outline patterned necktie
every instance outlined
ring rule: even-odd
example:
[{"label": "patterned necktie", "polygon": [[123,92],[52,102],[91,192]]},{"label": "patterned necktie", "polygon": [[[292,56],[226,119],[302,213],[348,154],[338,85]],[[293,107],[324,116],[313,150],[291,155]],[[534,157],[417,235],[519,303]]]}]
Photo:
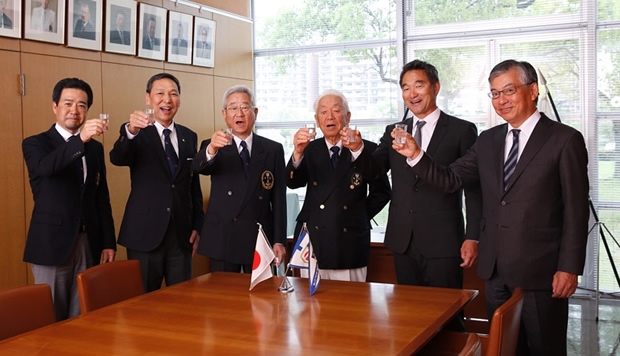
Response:
[{"label": "patterned necktie", "polygon": [[336,168],[338,163],[339,155],[340,148],[338,146],[334,146],[329,149],[332,151],[331,160],[332,165],[334,169]]},{"label": "patterned necktie", "polygon": [[164,139],[164,147],[171,175],[173,178],[176,174],[178,167],[179,160],[170,139],[171,129],[163,129]]},{"label": "patterned necktie", "polygon": [[511,130],[513,137],[513,143],[506,160],[504,166],[504,190],[506,190],[509,181],[515,170],[517,164],[519,145],[519,136],[520,130],[518,129]]},{"label": "patterned necktie", "polygon": [[241,141],[240,145],[242,148],[240,155],[243,163],[244,171],[247,179],[249,169],[250,161],[250,156],[249,151],[247,147],[247,145],[245,141]]},{"label": "patterned necktie", "polygon": [[422,128],[426,123],[426,121],[422,120],[418,120],[418,121],[416,124],[416,130],[414,135],[414,139],[420,148],[422,147]]}]

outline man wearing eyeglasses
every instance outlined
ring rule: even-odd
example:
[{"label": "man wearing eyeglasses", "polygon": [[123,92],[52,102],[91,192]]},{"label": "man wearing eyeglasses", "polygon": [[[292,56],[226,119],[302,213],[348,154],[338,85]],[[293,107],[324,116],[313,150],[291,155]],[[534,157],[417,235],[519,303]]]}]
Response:
[{"label": "man wearing eyeglasses", "polygon": [[480,183],[482,188],[483,210],[479,243],[477,274],[486,280],[486,299],[489,316],[510,297],[516,287],[522,287],[524,294],[518,355],[567,355],[568,298],[574,293],[585,262],[589,212],[588,207],[588,180],[587,169],[588,157],[583,136],[577,130],[552,120],[537,109],[539,90],[536,71],[528,62],[506,60],[495,66],[489,75],[490,95],[495,112],[507,122],[483,132],[467,154],[446,168],[438,164],[418,146],[409,134],[405,144],[393,143],[393,148],[405,157],[412,168],[412,173],[442,190],[453,191],[465,185]]},{"label": "man wearing eyeglasses", "polygon": [[279,143],[258,135],[252,132],[258,111],[254,104],[254,94],[247,86],[238,85],[230,88],[224,94],[222,112],[228,131],[216,131],[211,138],[202,142],[200,150],[194,158],[192,166],[194,170],[211,178],[211,189],[199,246],[198,252],[210,258],[212,272],[218,271],[251,273],[259,222],[273,247],[273,251],[276,256],[275,264],[279,265],[285,259],[286,227],[286,183],[283,146]]}]

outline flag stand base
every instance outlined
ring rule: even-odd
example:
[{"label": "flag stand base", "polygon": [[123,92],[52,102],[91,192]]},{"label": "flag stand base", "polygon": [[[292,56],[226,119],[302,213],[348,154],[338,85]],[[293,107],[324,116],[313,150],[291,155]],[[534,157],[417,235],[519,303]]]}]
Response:
[{"label": "flag stand base", "polygon": [[278,286],[278,291],[282,293],[289,293],[294,291],[294,287],[293,286],[288,279],[287,275],[289,270],[290,270],[290,265],[288,265],[283,277],[282,281],[279,287]]}]

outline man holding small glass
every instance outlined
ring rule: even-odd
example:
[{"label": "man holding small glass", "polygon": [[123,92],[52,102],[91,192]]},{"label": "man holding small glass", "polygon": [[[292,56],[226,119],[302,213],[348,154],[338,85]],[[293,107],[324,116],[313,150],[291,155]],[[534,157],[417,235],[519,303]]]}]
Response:
[{"label": "man holding small glass", "polygon": [[[320,268],[321,278],[351,281],[365,281],[369,259],[371,220],[390,201],[391,189],[386,173],[370,181],[363,178],[352,161],[362,151],[352,152],[346,146],[354,142],[361,142],[360,133],[348,124],[351,117],[347,100],[342,93],[336,90],[327,90],[321,94],[314,104],[316,122],[324,135],[321,139],[313,140],[315,132],[307,127],[299,129],[294,136],[294,151],[287,165],[287,186],[292,189],[307,186],[304,204],[298,216],[294,236],[298,237],[304,222],[307,226],[310,237]],[[377,145],[364,139],[364,146],[373,151]]]},{"label": "man holding small glass", "polygon": [[194,171],[211,177],[211,189],[198,251],[210,258],[212,272],[218,271],[251,273],[258,233],[259,223],[270,242],[276,258],[274,263],[277,267],[283,262],[286,254],[286,193],[283,146],[279,143],[256,134],[252,132],[258,111],[254,103],[254,94],[247,86],[235,85],[224,93],[222,105],[222,114],[228,130],[216,131],[211,138],[203,141],[200,149],[193,161]]},{"label": "man holding small glass", "polygon": [[[439,109],[436,101],[441,88],[437,69],[429,63],[419,60],[414,60],[403,67],[399,81],[404,104],[413,115],[398,123],[387,126],[378,148],[372,155],[373,160],[365,162],[374,163],[370,177],[391,170],[394,193],[390,208],[384,243],[393,253],[395,270],[398,284],[453,288],[462,289],[463,269],[473,266],[477,256],[477,244],[481,212],[481,201],[480,190],[478,186],[465,187],[467,225],[465,229],[462,208],[463,190],[447,193],[433,187],[412,174],[406,159],[392,148],[392,131],[397,141],[409,133],[435,161],[447,165],[464,155],[477,139],[477,130],[474,124],[447,114]],[[464,330],[463,322],[457,318],[448,326],[455,330]],[[363,167],[364,160],[371,155],[362,153],[357,163]],[[369,173],[365,168],[361,168],[364,174]],[[363,148],[366,153],[374,152]]]},{"label": "man holding small glass", "polygon": [[116,252],[115,232],[107,183],[103,145],[93,138],[104,133],[104,121],[98,118],[85,119],[93,102],[93,93],[89,84],[77,78],[64,78],[57,83],[52,92],[52,109],[56,117],[56,123],[45,132],[26,138],[21,145],[28,171],[34,202],[23,259],[31,264],[35,283],[50,285],[53,297],[56,319],[60,321],[80,314],[76,281],[76,276],[85,269],[97,264],[114,261]]},{"label": "man holding small glass", "polygon": [[151,77],[147,83],[145,99],[149,109],[143,111],[137,110],[129,115],[129,122],[121,125],[119,137],[110,153],[110,160],[114,165],[130,167],[131,188],[119,234],[118,243],[126,247],[128,259],[134,259],[140,262],[145,291],[149,292],[160,288],[164,278],[168,286],[191,278],[192,258],[196,250],[203,221],[201,188],[198,176],[193,174],[191,164],[197,148],[197,135],[192,130],[175,122],[175,117],[181,103],[180,97],[181,89],[177,78],[167,73],[160,73]]}]

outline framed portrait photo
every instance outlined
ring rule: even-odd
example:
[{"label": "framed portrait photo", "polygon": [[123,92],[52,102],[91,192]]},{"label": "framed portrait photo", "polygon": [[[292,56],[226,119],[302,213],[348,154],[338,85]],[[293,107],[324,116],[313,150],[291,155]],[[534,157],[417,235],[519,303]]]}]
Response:
[{"label": "framed portrait photo", "polygon": [[65,32],[65,0],[25,0],[24,15],[24,38],[40,41],[63,44]]},{"label": "framed portrait photo", "polygon": [[214,58],[216,21],[199,17],[195,17],[194,22],[194,43],[193,64],[195,65],[209,67],[214,67]]},{"label": "framed portrait photo", "polygon": [[169,17],[168,22],[169,26],[168,37],[168,62],[187,64],[191,64],[193,49],[192,42],[193,44],[193,16],[173,11],[169,11]]},{"label": "framed portrait photo", "polygon": [[140,13],[139,18],[139,31],[138,56],[140,57],[158,60],[164,60],[166,39],[167,10],[166,9],[142,3],[140,3],[139,9]]},{"label": "framed portrait photo", "polygon": [[136,51],[136,38],[135,34],[137,13],[137,2],[133,0],[108,0],[106,3],[105,49],[107,52],[111,52],[131,55],[135,55]]},{"label": "framed portrait photo", "polygon": [[0,36],[12,37],[19,38],[21,37],[21,21],[22,5],[22,1],[18,0],[0,0]]},{"label": "framed portrait photo", "polygon": [[67,45],[71,47],[75,47],[100,51],[102,42],[102,24],[103,20],[102,1],[86,0],[68,0],[68,22]]}]

